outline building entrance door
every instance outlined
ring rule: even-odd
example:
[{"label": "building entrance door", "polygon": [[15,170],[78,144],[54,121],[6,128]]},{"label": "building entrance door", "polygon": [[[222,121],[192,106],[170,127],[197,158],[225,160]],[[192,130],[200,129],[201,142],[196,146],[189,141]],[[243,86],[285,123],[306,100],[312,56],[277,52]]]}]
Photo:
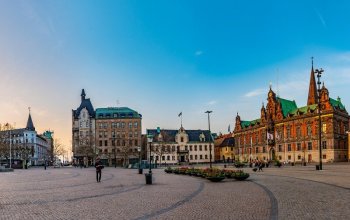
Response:
[{"label": "building entrance door", "polygon": [[310,154],[308,154],[308,162],[311,162],[312,160],[312,155]]},{"label": "building entrance door", "polygon": [[182,155],[180,157],[180,162],[185,162],[185,157],[186,156]]}]

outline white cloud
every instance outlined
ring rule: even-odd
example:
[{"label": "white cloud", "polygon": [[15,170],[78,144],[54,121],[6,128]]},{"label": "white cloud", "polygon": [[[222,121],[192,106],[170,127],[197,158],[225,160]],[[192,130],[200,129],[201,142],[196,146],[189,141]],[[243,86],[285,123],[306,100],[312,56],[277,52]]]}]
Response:
[{"label": "white cloud", "polygon": [[246,97],[252,97],[259,96],[265,93],[266,93],[266,89],[256,89],[254,90],[249,92],[244,95]]},{"label": "white cloud", "polygon": [[211,100],[213,101],[210,101],[206,104],[209,105],[211,106],[216,104],[218,102],[215,100]]}]

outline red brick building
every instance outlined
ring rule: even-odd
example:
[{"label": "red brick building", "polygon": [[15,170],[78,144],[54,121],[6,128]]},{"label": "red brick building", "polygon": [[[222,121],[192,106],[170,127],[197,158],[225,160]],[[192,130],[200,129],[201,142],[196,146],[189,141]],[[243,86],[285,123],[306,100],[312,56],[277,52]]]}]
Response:
[{"label": "red brick building", "polygon": [[[254,159],[267,160],[277,159],[282,161],[295,162],[319,162],[319,156],[318,113],[317,90],[314,70],[312,65],[310,77],[309,92],[306,106],[300,107],[293,101],[276,96],[271,87],[268,93],[267,105],[260,108],[260,118],[250,121],[242,120],[237,112],[234,132],[235,136],[235,154],[239,155],[237,159],[245,161],[249,161]],[[349,115],[339,97],[335,99],[330,98],[328,89],[323,85],[320,91],[321,115],[321,125],[322,133],[321,137],[322,149],[322,162],[343,161],[348,161],[348,143],[346,131],[349,131]]]}]

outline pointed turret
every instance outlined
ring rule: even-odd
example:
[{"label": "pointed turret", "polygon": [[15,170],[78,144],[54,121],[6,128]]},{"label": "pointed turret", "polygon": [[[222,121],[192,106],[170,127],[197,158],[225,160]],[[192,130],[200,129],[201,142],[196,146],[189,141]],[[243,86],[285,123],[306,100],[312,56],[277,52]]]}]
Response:
[{"label": "pointed turret", "polygon": [[81,101],[85,100],[85,96],[86,96],[84,89],[82,89],[81,97]]},{"label": "pointed turret", "polygon": [[35,131],[35,127],[34,127],[30,112],[29,111],[29,116],[27,121],[26,130]]},{"label": "pointed turret", "polygon": [[317,89],[316,85],[315,76],[313,65],[313,59],[312,62],[312,67],[310,77],[309,91],[308,96],[307,105],[310,105],[317,104]]}]

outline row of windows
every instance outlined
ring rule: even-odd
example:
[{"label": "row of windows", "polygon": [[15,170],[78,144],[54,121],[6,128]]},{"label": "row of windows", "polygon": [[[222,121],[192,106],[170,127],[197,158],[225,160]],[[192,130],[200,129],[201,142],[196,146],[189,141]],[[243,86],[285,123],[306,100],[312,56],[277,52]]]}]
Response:
[{"label": "row of windows", "polygon": [[111,146],[136,146],[139,144],[138,140],[134,139],[136,140],[129,139],[131,140],[121,140],[117,139],[119,140],[110,140],[112,141],[106,140],[99,140],[99,146],[110,146],[109,144],[111,144]]},{"label": "row of windows", "polygon": [[[110,135],[113,138],[125,138],[126,136],[126,132],[112,131]],[[99,133],[99,137],[101,138],[105,137],[103,138],[108,138],[109,136],[108,131],[100,131]],[[128,132],[128,136],[129,138],[133,137],[138,138],[139,134],[136,130],[135,132]]]},{"label": "row of windows", "polygon": [[[175,151],[175,149],[178,151],[180,151],[180,146],[160,146],[162,147],[158,146],[152,146],[152,149],[155,149],[157,152],[158,150],[170,152],[171,151]],[[185,151],[195,151],[200,150],[198,151],[203,151],[203,148],[205,152],[206,151],[208,150],[208,146],[207,145],[201,146],[203,145],[199,145],[197,149],[197,145],[191,146],[193,145],[187,146],[186,144],[185,149]]]},{"label": "row of windows", "polygon": [[135,123],[129,122],[128,123],[122,122],[113,122],[111,123],[105,122],[101,123],[98,123],[98,126],[100,129],[105,128],[103,129],[112,128],[126,128],[124,127],[128,126],[130,130],[132,128],[135,127],[133,128],[138,128],[138,122],[133,122]]},{"label": "row of windows", "polygon": [[[192,159],[197,160],[207,159],[209,158],[208,155],[188,155],[190,156],[190,160],[194,160]],[[165,160],[171,160],[175,161],[176,160],[176,156],[172,156],[168,155],[167,156],[163,155],[162,158],[163,162]],[[157,159],[155,160],[159,160],[159,156],[154,157]]]},{"label": "row of windows", "polygon": [[[114,149],[111,149],[107,150],[109,149],[104,149],[102,152],[106,154],[109,153],[120,153],[122,150],[118,148]],[[129,153],[136,152],[134,153],[138,152],[137,148],[131,148],[129,149],[124,149],[129,152],[131,152]]]}]

